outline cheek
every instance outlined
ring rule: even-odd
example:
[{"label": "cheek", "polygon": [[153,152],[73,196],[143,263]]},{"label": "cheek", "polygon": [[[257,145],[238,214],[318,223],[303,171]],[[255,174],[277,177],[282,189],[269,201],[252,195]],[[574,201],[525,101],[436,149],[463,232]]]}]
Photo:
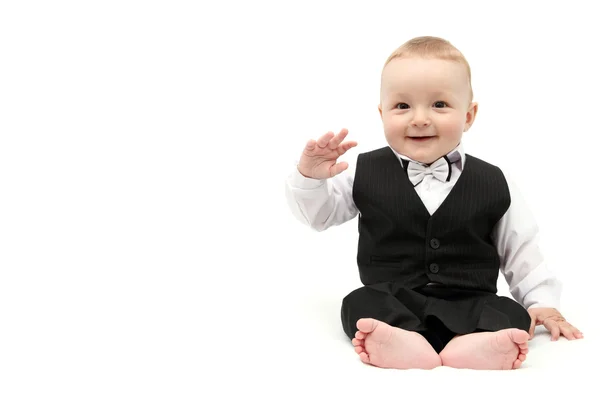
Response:
[{"label": "cheek", "polygon": [[384,118],[384,127],[387,133],[388,132],[392,132],[394,131],[398,132],[404,130],[406,127],[407,122],[406,121],[403,116],[397,115],[389,115],[385,117]]},{"label": "cheek", "polygon": [[459,116],[448,116],[446,117],[442,117],[438,120],[437,124],[438,126],[438,130],[447,134],[451,134],[462,133],[465,123]]}]

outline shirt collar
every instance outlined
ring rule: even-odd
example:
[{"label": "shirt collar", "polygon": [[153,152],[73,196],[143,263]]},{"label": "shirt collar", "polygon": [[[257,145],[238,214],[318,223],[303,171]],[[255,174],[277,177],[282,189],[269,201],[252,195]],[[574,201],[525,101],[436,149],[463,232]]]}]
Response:
[{"label": "shirt collar", "polygon": [[[466,158],[464,151],[464,147],[462,141],[461,141],[456,148],[449,152],[447,155],[451,162],[454,162],[457,157],[460,157],[460,160],[455,162],[455,163],[462,172]],[[401,154],[397,152],[392,148],[390,147],[394,153],[398,158],[402,166],[403,164],[403,160],[416,162],[421,164],[425,164],[412,159],[409,157]]]}]

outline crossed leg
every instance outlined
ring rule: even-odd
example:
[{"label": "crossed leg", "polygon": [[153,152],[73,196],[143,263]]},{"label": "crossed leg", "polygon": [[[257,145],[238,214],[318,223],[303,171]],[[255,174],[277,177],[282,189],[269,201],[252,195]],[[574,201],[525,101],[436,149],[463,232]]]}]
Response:
[{"label": "crossed leg", "polygon": [[529,334],[523,330],[513,328],[511,329],[506,329],[495,332],[483,332],[464,335],[456,337],[449,342],[440,354],[443,365],[456,368],[460,368],[486,370],[499,370],[518,369],[526,358],[528,351],[528,346]]},{"label": "crossed leg", "polygon": [[487,370],[502,370],[519,368],[525,359],[528,352],[528,333],[518,329],[507,329],[496,332],[486,332],[470,334],[454,337],[439,355],[424,337],[417,333],[396,328],[375,319],[364,318],[357,321],[358,330],[352,343],[362,362],[383,368],[406,369],[432,369],[443,365],[448,367]]},{"label": "crossed leg", "polygon": [[417,333],[404,330],[389,325],[383,322],[369,318],[364,318],[357,321],[358,330],[352,343],[362,362],[383,368],[406,369],[432,369],[442,365],[441,358],[424,337]]}]

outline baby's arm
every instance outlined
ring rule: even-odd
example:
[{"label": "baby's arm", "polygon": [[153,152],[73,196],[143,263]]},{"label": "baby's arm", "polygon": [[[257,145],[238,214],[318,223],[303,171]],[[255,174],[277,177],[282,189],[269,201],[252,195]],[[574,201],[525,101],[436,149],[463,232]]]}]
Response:
[{"label": "baby's arm", "polygon": [[322,136],[316,141],[312,140],[308,142],[297,166],[293,170],[286,180],[286,199],[289,207],[296,218],[317,231],[322,231],[332,226],[341,224],[354,218],[358,213],[352,197],[352,190],[354,175],[353,171],[348,171],[349,163],[337,161],[339,157],[352,147],[356,146],[355,142],[342,142],[349,131],[344,129],[334,137],[333,133],[328,133]]},{"label": "baby's arm", "polygon": [[568,322],[558,310],[562,288],[562,284],[549,269],[543,259],[539,246],[539,234],[537,225],[522,196],[515,185],[507,178],[511,196],[511,206],[505,215],[496,226],[494,237],[501,260],[501,271],[505,277],[514,298],[525,307],[531,317],[530,336],[533,337],[536,325],[543,325],[550,331],[552,340],[558,340],[561,334],[570,340],[583,338],[583,334],[575,327]]},{"label": "baby's arm", "polygon": [[493,236],[495,240],[501,263],[501,271],[508,283],[510,292],[516,300],[527,309],[543,307],[552,308],[558,308],[563,285],[550,270],[543,258],[539,245],[539,232],[537,224],[523,197],[514,183],[507,177],[511,198],[511,204],[507,212],[497,225]]},{"label": "baby's arm", "polygon": [[358,214],[352,198],[353,173],[347,171],[332,178],[320,180],[305,177],[295,168],[286,180],[286,197],[288,205],[295,217],[303,223],[318,231],[322,231],[332,226],[339,225],[354,218]]}]

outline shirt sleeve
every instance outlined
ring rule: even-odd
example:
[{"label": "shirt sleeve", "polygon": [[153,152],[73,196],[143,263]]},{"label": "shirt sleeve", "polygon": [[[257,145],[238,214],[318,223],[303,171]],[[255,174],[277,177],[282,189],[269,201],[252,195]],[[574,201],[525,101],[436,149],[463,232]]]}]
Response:
[{"label": "shirt sleeve", "polygon": [[562,284],[550,270],[545,262],[539,246],[539,230],[536,222],[523,197],[513,181],[506,177],[509,187],[511,198],[511,204],[508,210],[495,227],[492,237],[495,240],[501,263],[500,270],[509,286],[509,290],[515,300],[526,308],[544,307],[559,308],[560,297],[562,290]]},{"label": "shirt sleeve", "polygon": [[352,190],[354,175],[354,165],[332,178],[321,180],[304,177],[295,166],[287,178],[285,186],[287,204],[296,218],[316,231],[322,231],[332,226],[340,225],[354,218],[359,213],[352,197]]}]

